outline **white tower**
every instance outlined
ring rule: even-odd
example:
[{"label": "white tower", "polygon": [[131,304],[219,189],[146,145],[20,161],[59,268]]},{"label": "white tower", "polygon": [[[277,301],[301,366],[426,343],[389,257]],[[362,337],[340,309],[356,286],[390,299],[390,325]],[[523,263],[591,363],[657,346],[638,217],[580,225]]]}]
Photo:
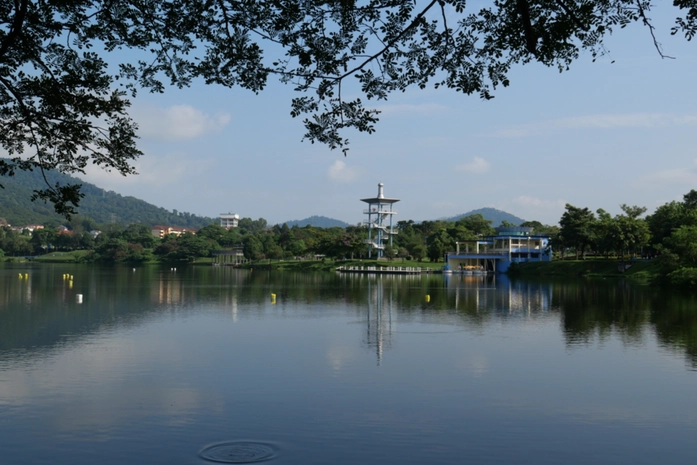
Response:
[{"label": "white tower", "polygon": [[387,242],[392,246],[392,238],[397,232],[393,227],[393,217],[397,212],[393,210],[393,204],[399,201],[399,199],[389,198],[385,198],[383,190],[384,184],[378,183],[378,197],[372,198],[360,199],[368,204],[368,208],[364,212],[368,217],[367,222],[369,229],[369,236],[366,242],[368,245],[368,257],[372,258],[372,250],[376,251],[377,258],[381,258],[384,253],[384,249]]}]

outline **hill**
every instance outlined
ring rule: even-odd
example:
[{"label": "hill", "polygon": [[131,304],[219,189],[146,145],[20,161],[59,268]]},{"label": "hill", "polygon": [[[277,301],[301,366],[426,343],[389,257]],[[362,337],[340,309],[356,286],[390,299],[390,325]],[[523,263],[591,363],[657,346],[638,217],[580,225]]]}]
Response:
[{"label": "hill", "polygon": [[445,219],[447,221],[456,221],[464,217],[471,216],[471,215],[480,214],[487,220],[491,221],[492,226],[497,227],[504,221],[517,225],[521,225],[525,220],[507,212],[492,208],[487,207],[474,210],[469,212]]},{"label": "hill", "polygon": [[295,220],[284,222],[290,227],[296,226],[303,227],[309,225],[316,227],[326,228],[337,227],[345,228],[350,225],[342,221],[322,216],[312,216],[302,220]]},{"label": "hill", "polygon": [[[120,195],[112,191],[107,191],[94,185],[55,171],[50,171],[45,174],[50,185],[82,183],[82,191],[85,195],[78,208],[79,216],[92,218],[97,224],[102,224],[114,222],[125,225],[133,223],[141,223],[147,225],[164,225],[197,228],[216,222],[216,219],[199,216],[189,213],[175,213],[133,197]],[[10,224],[17,225],[53,223],[62,224],[67,220],[54,212],[52,205],[39,200],[34,202],[30,200],[33,190],[44,189],[46,185],[40,172],[27,172],[21,171],[10,177],[1,177],[0,182],[5,188],[0,190],[0,218],[4,218]]]}]

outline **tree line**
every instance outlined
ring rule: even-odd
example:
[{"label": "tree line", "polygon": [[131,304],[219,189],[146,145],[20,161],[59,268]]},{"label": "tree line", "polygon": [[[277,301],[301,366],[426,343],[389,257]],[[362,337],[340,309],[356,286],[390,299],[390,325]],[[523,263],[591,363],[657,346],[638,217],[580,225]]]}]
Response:
[{"label": "tree line", "polygon": [[[47,222],[45,229],[19,232],[6,227],[0,228],[0,249],[5,256],[41,255],[53,251],[87,250],[91,253],[81,256],[82,260],[113,262],[142,262],[156,259],[170,261],[191,261],[198,257],[210,257],[216,250],[240,248],[247,260],[254,261],[264,259],[302,259],[320,256],[332,259],[368,259],[368,229],[361,225],[325,228],[309,226],[268,225],[265,219],[242,218],[237,228],[227,229],[211,223],[194,233],[170,234],[161,239],[152,235],[150,226],[137,222],[126,227],[116,224],[98,224],[90,218],[75,217],[67,223],[68,231],[60,231],[53,222]],[[440,261],[448,250],[454,250],[456,241],[472,240],[496,233],[491,223],[479,213],[453,221],[442,220],[417,222],[410,220],[396,222],[392,245],[387,243],[384,252],[386,258]],[[545,231],[553,232],[554,228],[535,222],[529,224]],[[101,230],[100,235],[92,235],[93,230]],[[504,222],[503,226],[513,226]]]},{"label": "tree line", "polygon": [[658,260],[661,274],[676,284],[693,286],[697,285],[697,191],[691,190],[679,201],[672,201],[657,208],[653,213],[642,218],[646,211],[645,207],[621,205],[622,213],[613,217],[601,208],[594,213],[587,208],[580,208],[567,204],[559,223],[559,229],[552,239],[553,246],[562,256],[569,251],[577,257],[584,258],[589,252],[598,255],[623,259],[630,257],[654,258]]},{"label": "tree line", "polygon": [[[265,219],[241,218],[238,228],[226,229],[212,223],[193,233],[166,236],[161,239],[152,235],[150,226],[138,223],[125,227],[115,224],[97,225],[91,218],[76,218],[68,224],[69,232],[60,231],[54,227],[18,232],[5,227],[0,228],[0,254],[7,256],[39,255],[52,251],[88,250],[80,259],[92,261],[117,262],[142,262],[155,260],[176,261],[191,261],[198,257],[209,257],[217,250],[235,248],[241,249],[249,261],[312,258],[319,256],[331,259],[368,259],[368,229],[362,225],[326,228],[309,226],[268,225]],[[693,275],[697,276],[697,191],[692,190],[683,196],[683,200],[666,203],[647,216],[645,207],[621,205],[621,213],[613,216],[602,208],[596,211],[567,204],[558,225],[546,225],[536,221],[527,221],[518,226],[531,227],[534,234],[549,235],[551,245],[557,257],[583,259],[588,256],[620,259],[657,258],[665,275],[672,275],[675,280],[691,280]],[[479,213],[453,221],[441,220],[416,222],[412,220],[397,221],[392,243],[385,246],[384,255],[387,259],[423,260],[440,261],[448,251],[455,250],[456,242],[468,241],[495,234],[493,224]],[[103,232],[95,236],[89,232],[99,228]],[[503,221],[500,226],[517,226]]]}]

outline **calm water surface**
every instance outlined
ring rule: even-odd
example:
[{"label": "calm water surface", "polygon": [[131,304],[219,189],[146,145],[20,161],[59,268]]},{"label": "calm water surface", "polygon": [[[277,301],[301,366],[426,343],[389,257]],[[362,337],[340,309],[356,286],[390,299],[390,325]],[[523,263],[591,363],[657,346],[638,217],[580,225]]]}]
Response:
[{"label": "calm water surface", "polygon": [[[357,276],[248,271],[208,267],[135,269],[58,265],[29,266],[7,264],[0,268],[0,464],[211,464],[209,459],[240,460],[239,446],[250,461],[263,458],[278,464],[693,464],[697,454],[697,300],[692,296],[610,280],[510,281],[506,278]],[[73,274],[72,283],[62,275]]]}]

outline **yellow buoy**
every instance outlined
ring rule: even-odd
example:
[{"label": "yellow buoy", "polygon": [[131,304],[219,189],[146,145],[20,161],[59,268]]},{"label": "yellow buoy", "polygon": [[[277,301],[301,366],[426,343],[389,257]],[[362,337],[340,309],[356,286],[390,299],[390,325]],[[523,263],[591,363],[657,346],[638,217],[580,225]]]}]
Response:
[{"label": "yellow buoy", "polygon": [[430,295],[426,295],[425,297],[425,301],[428,302],[430,302]]},{"label": "yellow buoy", "polygon": [[24,276],[26,280],[28,277],[28,273],[24,273],[26,274]]},{"label": "yellow buoy", "polygon": [[22,273],[19,273],[19,278],[21,279],[23,277]]}]

